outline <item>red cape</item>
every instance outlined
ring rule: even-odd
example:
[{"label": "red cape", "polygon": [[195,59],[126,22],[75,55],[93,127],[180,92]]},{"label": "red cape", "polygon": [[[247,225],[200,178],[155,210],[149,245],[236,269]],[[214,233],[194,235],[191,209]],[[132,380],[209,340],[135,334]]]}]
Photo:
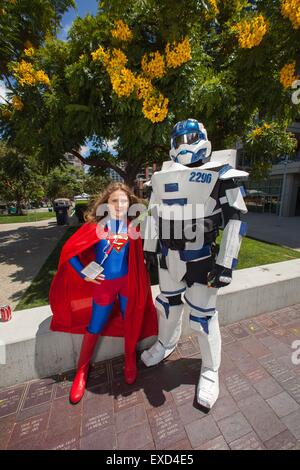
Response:
[{"label": "red cape", "polygon": [[[83,280],[68,262],[74,256],[78,256],[84,265],[95,259],[94,245],[100,240],[96,230],[97,224],[86,223],[69,238],[63,247],[60,257],[58,270],[51,284],[49,299],[53,315],[50,330],[57,331],[84,334],[91,317],[94,284]],[[123,322],[117,301],[107,326],[103,329],[102,336],[116,336],[125,338],[125,351],[132,352],[135,348],[137,341],[150,336],[157,335],[157,314],[153,303],[149,275],[145,267],[141,237],[135,239],[130,238],[128,275],[129,293],[126,314]]]}]

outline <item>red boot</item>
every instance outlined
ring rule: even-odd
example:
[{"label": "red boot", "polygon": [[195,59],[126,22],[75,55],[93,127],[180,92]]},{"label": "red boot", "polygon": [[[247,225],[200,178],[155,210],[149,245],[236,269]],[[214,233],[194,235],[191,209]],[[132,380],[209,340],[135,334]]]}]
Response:
[{"label": "red boot", "polygon": [[136,353],[135,352],[132,354],[125,354],[125,362],[124,373],[125,381],[127,384],[131,384],[135,382],[137,375],[136,357]]},{"label": "red boot", "polygon": [[86,332],[83,339],[77,369],[76,375],[73,382],[69,398],[71,403],[74,404],[78,403],[80,401],[84,394],[90,362],[98,339],[98,335]]}]

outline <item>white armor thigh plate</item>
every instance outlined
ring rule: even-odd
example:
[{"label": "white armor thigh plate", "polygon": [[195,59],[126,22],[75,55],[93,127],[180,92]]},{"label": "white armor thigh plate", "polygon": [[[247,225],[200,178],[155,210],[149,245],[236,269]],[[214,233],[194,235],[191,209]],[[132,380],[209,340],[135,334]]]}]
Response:
[{"label": "white armor thigh plate", "polygon": [[175,280],[168,269],[163,269],[159,267],[158,271],[159,277],[159,282],[161,293],[167,296],[169,295],[170,296],[179,294],[185,291],[186,287],[186,283],[183,281],[179,281]]},{"label": "white armor thigh plate", "polygon": [[218,172],[210,170],[203,170],[200,168],[189,168],[174,162],[168,169],[157,172],[152,176],[152,186],[157,201],[160,201],[159,208],[159,214],[163,219],[184,220],[190,220],[194,218],[203,218],[205,215],[205,206],[218,179]]},{"label": "white armor thigh plate", "polygon": [[168,269],[169,272],[171,276],[176,282],[180,282],[186,273],[186,262],[182,261],[180,258],[179,252],[174,250],[168,250],[168,253],[166,257],[166,262]]},{"label": "white armor thigh plate", "polygon": [[[197,318],[202,318],[207,316],[211,316],[215,315],[216,311],[216,302],[218,289],[214,288],[208,288],[207,286],[200,284],[196,283],[189,287],[188,287],[184,296],[185,300],[189,307],[190,321],[190,326],[194,329],[199,330],[199,322],[197,322]],[[195,318],[193,321],[193,316]]]}]

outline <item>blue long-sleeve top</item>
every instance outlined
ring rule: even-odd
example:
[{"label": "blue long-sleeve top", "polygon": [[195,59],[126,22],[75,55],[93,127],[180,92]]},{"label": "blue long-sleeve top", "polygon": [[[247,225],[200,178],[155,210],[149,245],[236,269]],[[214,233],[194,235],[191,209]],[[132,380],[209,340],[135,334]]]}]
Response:
[{"label": "blue long-sleeve top", "polygon": [[[102,273],[106,277],[104,278],[109,280],[124,276],[128,273],[128,264],[129,242],[129,238],[124,246],[119,251],[113,248],[106,259],[103,264],[104,271]],[[105,256],[104,250],[106,250],[110,247],[106,239],[101,240],[95,244],[95,261],[99,264],[101,264]],[[111,233],[115,234],[117,233],[127,235],[127,227],[125,223],[119,232],[120,224],[120,220],[110,219],[110,229]],[[84,267],[77,255],[75,256],[68,261],[82,278],[86,277],[80,272]]]}]

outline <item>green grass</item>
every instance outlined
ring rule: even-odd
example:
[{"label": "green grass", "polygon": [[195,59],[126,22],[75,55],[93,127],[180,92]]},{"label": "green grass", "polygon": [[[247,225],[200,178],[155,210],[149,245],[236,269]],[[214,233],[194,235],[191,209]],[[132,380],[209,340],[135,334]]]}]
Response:
[{"label": "green grass", "polygon": [[60,253],[63,245],[66,241],[79,227],[69,227],[66,231],[55,248],[49,256],[29,287],[22,296],[15,309],[16,310],[21,310],[46,305],[49,303],[49,291],[52,279],[57,271],[57,269]]},{"label": "green grass", "polygon": [[[49,256],[30,286],[25,292],[17,305],[16,310],[20,310],[49,304],[48,303],[49,289],[52,280],[56,272],[61,249],[66,240],[76,231],[78,227],[70,227],[61,238],[53,252]],[[261,265],[274,263],[291,260],[296,258],[300,258],[300,252],[274,244],[267,243],[246,237],[242,242],[237,269],[242,269]],[[158,284],[157,272],[151,272],[151,284]],[[217,241],[220,242],[221,234]]]},{"label": "green grass", "polygon": [[46,220],[52,218],[56,216],[55,212],[37,212],[33,213],[29,213],[28,215],[0,215],[0,224],[17,223],[35,222],[37,221]]}]

